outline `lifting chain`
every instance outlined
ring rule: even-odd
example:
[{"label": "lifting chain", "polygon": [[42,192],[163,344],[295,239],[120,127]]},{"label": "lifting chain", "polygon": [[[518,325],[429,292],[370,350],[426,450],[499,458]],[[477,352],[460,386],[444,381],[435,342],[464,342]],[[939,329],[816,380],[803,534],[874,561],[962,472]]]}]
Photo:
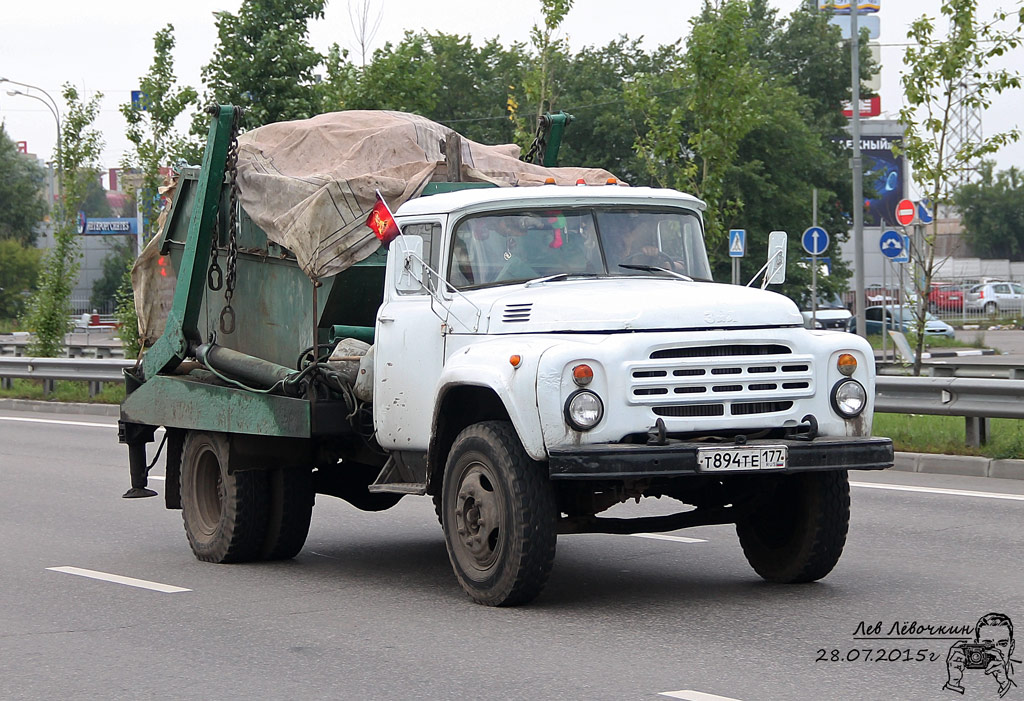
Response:
[{"label": "lifting chain", "polygon": [[538,118],[538,125],[535,137],[527,153],[522,159],[524,162],[542,165],[544,154],[547,144],[546,140],[549,126],[549,120],[544,114]]},{"label": "lifting chain", "polygon": [[229,147],[227,155],[225,170],[229,178],[228,229],[228,241],[226,265],[226,273],[224,277],[224,293],[225,305],[221,311],[219,321],[220,332],[230,334],[234,332],[236,319],[232,302],[237,276],[237,270],[238,190],[237,180],[238,130],[242,114],[242,108],[235,106],[234,110]]}]

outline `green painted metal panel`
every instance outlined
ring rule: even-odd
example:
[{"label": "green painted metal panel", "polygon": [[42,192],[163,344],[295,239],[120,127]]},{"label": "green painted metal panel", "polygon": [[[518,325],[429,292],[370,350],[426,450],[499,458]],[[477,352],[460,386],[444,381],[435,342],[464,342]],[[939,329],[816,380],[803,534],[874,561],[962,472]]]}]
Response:
[{"label": "green painted metal panel", "polygon": [[127,396],[121,407],[121,418],[127,422],[187,429],[278,437],[308,438],[311,434],[310,403],[306,400],[251,392],[238,389],[207,384],[177,376],[158,376],[151,379]]},{"label": "green painted metal panel", "polygon": [[197,324],[201,299],[206,279],[206,265],[214,220],[218,212],[234,110],[232,106],[220,106],[210,129],[188,227],[185,251],[178,265],[178,274],[174,298],[163,335],[145,355],[142,364],[142,378],[148,379],[160,373],[173,370],[186,357],[189,341],[200,342]]},{"label": "green painted metal panel", "polygon": [[474,182],[431,182],[426,184],[421,196],[427,196],[437,194],[459,191],[468,189],[489,188],[497,187],[494,183]]}]

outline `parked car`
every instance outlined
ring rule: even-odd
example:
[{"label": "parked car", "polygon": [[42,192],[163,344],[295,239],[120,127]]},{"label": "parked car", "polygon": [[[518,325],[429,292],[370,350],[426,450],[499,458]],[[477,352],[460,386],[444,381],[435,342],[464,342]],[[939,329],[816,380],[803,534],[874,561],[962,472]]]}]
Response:
[{"label": "parked car", "polygon": [[[916,331],[916,311],[910,307],[897,307],[893,305],[867,307],[865,311],[865,327],[868,335],[881,334],[883,330],[883,314],[884,316],[884,328],[908,333]],[[954,338],[954,328],[937,318],[929,312],[925,312],[925,336]],[[847,323],[847,331],[856,332],[856,317],[851,317]]]},{"label": "parked car", "polygon": [[965,297],[964,303],[968,312],[983,312],[990,315],[1005,311],[1021,311],[1024,307],[1024,286],[1018,283],[997,281],[978,284],[969,289]]},{"label": "parked car", "polygon": [[847,326],[847,321],[852,315],[838,294],[830,298],[818,298],[815,315],[810,309],[801,310],[804,320],[804,327],[811,328],[844,331]]},{"label": "parked car", "polygon": [[928,297],[929,307],[930,312],[945,311],[959,312],[963,310],[964,294],[962,287],[954,284],[934,283]]}]

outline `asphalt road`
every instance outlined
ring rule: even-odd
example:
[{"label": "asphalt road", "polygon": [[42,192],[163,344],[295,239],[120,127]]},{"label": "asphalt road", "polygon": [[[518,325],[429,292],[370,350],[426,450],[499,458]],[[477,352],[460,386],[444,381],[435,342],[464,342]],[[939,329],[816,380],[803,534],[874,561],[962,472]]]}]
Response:
[{"label": "asphalt road", "polygon": [[[670,534],[704,542],[603,535],[563,536],[549,586],[533,606],[496,610],[470,603],[454,580],[429,499],[409,497],[390,511],[368,515],[330,497],[319,497],[307,546],[293,562],[250,565],[210,565],[194,560],[185,541],[179,512],[163,510],[162,499],[121,500],[128,483],[126,449],[117,444],[113,418],[2,412],[0,418],[0,698],[265,699],[656,699],[668,691],[686,699],[917,699],[962,698],[942,689],[949,640],[920,639],[922,632],[892,631],[893,623],[969,626],[988,611],[1006,612],[1024,631],[1024,482],[904,473],[855,474],[853,493],[853,516],[847,550],[837,569],[821,583],[798,586],[765,585],[746,565],[731,526],[704,527]],[[993,679],[969,669],[965,699],[997,699]],[[879,621],[882,640],[857,640]],[[136,578],[133,586],[94,577],[109,575]],[[84,568],[93,574],[80,576],[50,568]],[[650,514],[645,503],[616,508]],[[1024,688],[1016,688],[1006,698],[1024,698]],[[180,588],[162,592],[137,585]]]}]

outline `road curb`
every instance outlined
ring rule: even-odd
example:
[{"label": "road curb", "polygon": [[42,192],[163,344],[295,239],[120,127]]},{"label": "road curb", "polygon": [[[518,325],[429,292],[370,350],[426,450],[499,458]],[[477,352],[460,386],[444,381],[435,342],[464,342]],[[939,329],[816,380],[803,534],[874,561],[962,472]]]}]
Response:
[{"label": "road curb", "polygon": [[[992,459],[983,457],[920,453],[896,451],[893,470],[934,474],[998,478],[1024,480],[1024,460],[1010,459]],[[107,416],[117,417],[119,413],[119,405],[79,403],[14,399],[0,399],[0,410],[34,411],[44,413],[56,413]]]},{"label": "road curb", "polygon": [[2,398],[0,402],[0,410],[23,411],[31,411],[43,413],[50,413],[103,416],[110,416],[115,417],[119,416],[119,405],[94,403],[80,403],[16,399]]},{"label": "road curb", "polygon": [[966,476],[1024,480],[1024,460],[1014,459],[994,459],[976,456],[958,456],[939,454],[903,452],[896,452],[893,470],[933,474]]}]

